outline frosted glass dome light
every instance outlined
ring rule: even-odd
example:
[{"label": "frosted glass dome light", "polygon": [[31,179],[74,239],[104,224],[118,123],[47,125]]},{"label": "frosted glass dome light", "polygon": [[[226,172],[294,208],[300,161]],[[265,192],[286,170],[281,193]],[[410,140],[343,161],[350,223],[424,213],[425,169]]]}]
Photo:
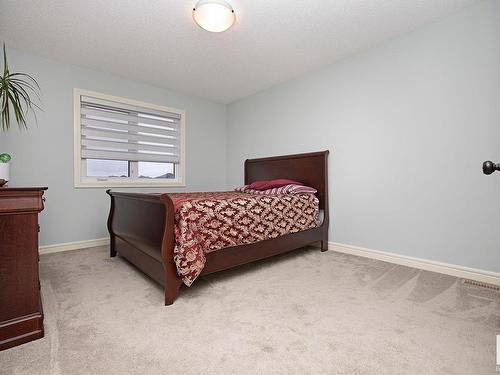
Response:
[{"label": "frosted glass dome light", "polygon": [[235,14],[233,9],[230,4],[223,0],[200,0],[193,9],[193,18],[198,25],[204,29],[211,32],[222,32],[230,28],[235,23]]}]

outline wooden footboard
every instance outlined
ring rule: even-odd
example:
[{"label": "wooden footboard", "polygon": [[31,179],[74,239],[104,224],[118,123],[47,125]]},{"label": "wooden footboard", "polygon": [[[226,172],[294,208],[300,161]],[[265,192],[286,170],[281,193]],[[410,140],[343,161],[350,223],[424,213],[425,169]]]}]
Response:
[{"label": "wooden footboard", "polygon": [[108,221],[108,229],[110,236],[110,256],[114,257],[118,253],[157,282],[165,287],[165,305],[171,305],[178,294],[182,281],[177,275],[176,267],[174,261],[174,211],[173,202],[167,194],[144,194],[115,192],[107,190],[111,198],[111,206]]}]

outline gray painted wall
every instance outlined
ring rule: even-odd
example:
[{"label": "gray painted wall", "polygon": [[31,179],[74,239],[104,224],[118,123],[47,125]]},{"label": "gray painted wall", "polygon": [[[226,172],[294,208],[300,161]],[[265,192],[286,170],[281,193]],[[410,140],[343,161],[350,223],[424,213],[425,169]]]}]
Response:
[{"label": "gray painted wall", "polygon": [[109,204],[105,189],[74,189],[73,184],[73,88],[75,87],[186,110],[187,154],[186,189],[159,189],[170,191],[222,190],[225,186],[225,106],[197,98],[181,95],[165,90],[134,82],[115,76],[29,55],[13,50],[8,50],[10,69],[35,75],[42,89],[42,106],[44,111],[37,114],[38,126],[31,119],[29,132],[20,132],[14,128],[6,134],[0,133],[0,150],[11,153],[13,157],[11,168],[11,185],[48,185],[46,208],[41,216],[41,244],[53,244],[106,237],[107,233],[105,225]]},{"label": "gray painted wall", "polygon": [[500,162],[500,1],[493,0],[465,10],[446,19],[335,64],[324,70],[307,75],[229,105],[227,109],[227,168],[228,188],[243,182],[242,161],[247,158],[328,149],[332,151],[329,162],[331,213],[330,241],[500,272],[500,173],[488,177],[481,174],[481,163],[488,158]]}]

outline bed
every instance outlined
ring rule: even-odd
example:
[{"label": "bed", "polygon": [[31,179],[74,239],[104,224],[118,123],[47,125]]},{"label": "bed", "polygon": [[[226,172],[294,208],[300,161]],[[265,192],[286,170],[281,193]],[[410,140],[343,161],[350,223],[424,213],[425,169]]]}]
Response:
[{"label": "bed", "polygon": [[[133,265],[164,287],[164,305],[171,305],[178,296],[181,285],[191,283],[185,274],[179,274],[179,253],[176,247],[176,211],[183,194],[128,193],[106,190],[111,199],[110,211],[107,224],[110,236],[110,256],[114,257],[118,253]],[[312,244],[319,243],[321,250],[326,252],[328,245],[328,193],[327,160],[329,151],[317,152],[246,160],[244,166],[245,185],[255,181],[285,178],[296,180],[317,190],[318,219],[316,225],[307,229],[266,239],[261,241],[232,246],[226,246],[231,242],[220,244],[215,250],[204,254],[203,267],[197,271],[196,276],[209,274],[280,254]],[[231,199],[238,199],[237,193],[231,193]]]}]

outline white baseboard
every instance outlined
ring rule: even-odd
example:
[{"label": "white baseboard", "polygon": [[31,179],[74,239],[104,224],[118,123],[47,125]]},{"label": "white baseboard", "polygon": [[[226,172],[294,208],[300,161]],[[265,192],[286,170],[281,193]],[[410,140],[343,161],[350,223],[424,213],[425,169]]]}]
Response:
[{"label": "white baseboard", "polygon": [[460,278],[469,279],[481,282],[500,286],[500,273],[461,266],[418,258],[365,248],[332,242],[328,242],[328,249],[339,252],[383,261],[415,268],[454,276]]},{"label": "white baseboard", "polygon": [[101,238],[99,239],[87,240],[50,245],[40,246],[39,251],[40,254],[46,254],[67,251],[75,250],[93,247],[100,246],[109,245],[109,238]]},{"label": "white baseboard", "polygon": [[[332,251],[379,260],[391,263],[444,274],[460,278],[469,279],[500,286],[500,273],[472,268],[407,256],[381,251],[369,249],[351,245],[329,242],[327,247]],[[102,238],[90,240],[80,241],[41,246],[39,249],[39,254],[46,254],[88,248],[92,247],[109,245],[109,238]]]}]

